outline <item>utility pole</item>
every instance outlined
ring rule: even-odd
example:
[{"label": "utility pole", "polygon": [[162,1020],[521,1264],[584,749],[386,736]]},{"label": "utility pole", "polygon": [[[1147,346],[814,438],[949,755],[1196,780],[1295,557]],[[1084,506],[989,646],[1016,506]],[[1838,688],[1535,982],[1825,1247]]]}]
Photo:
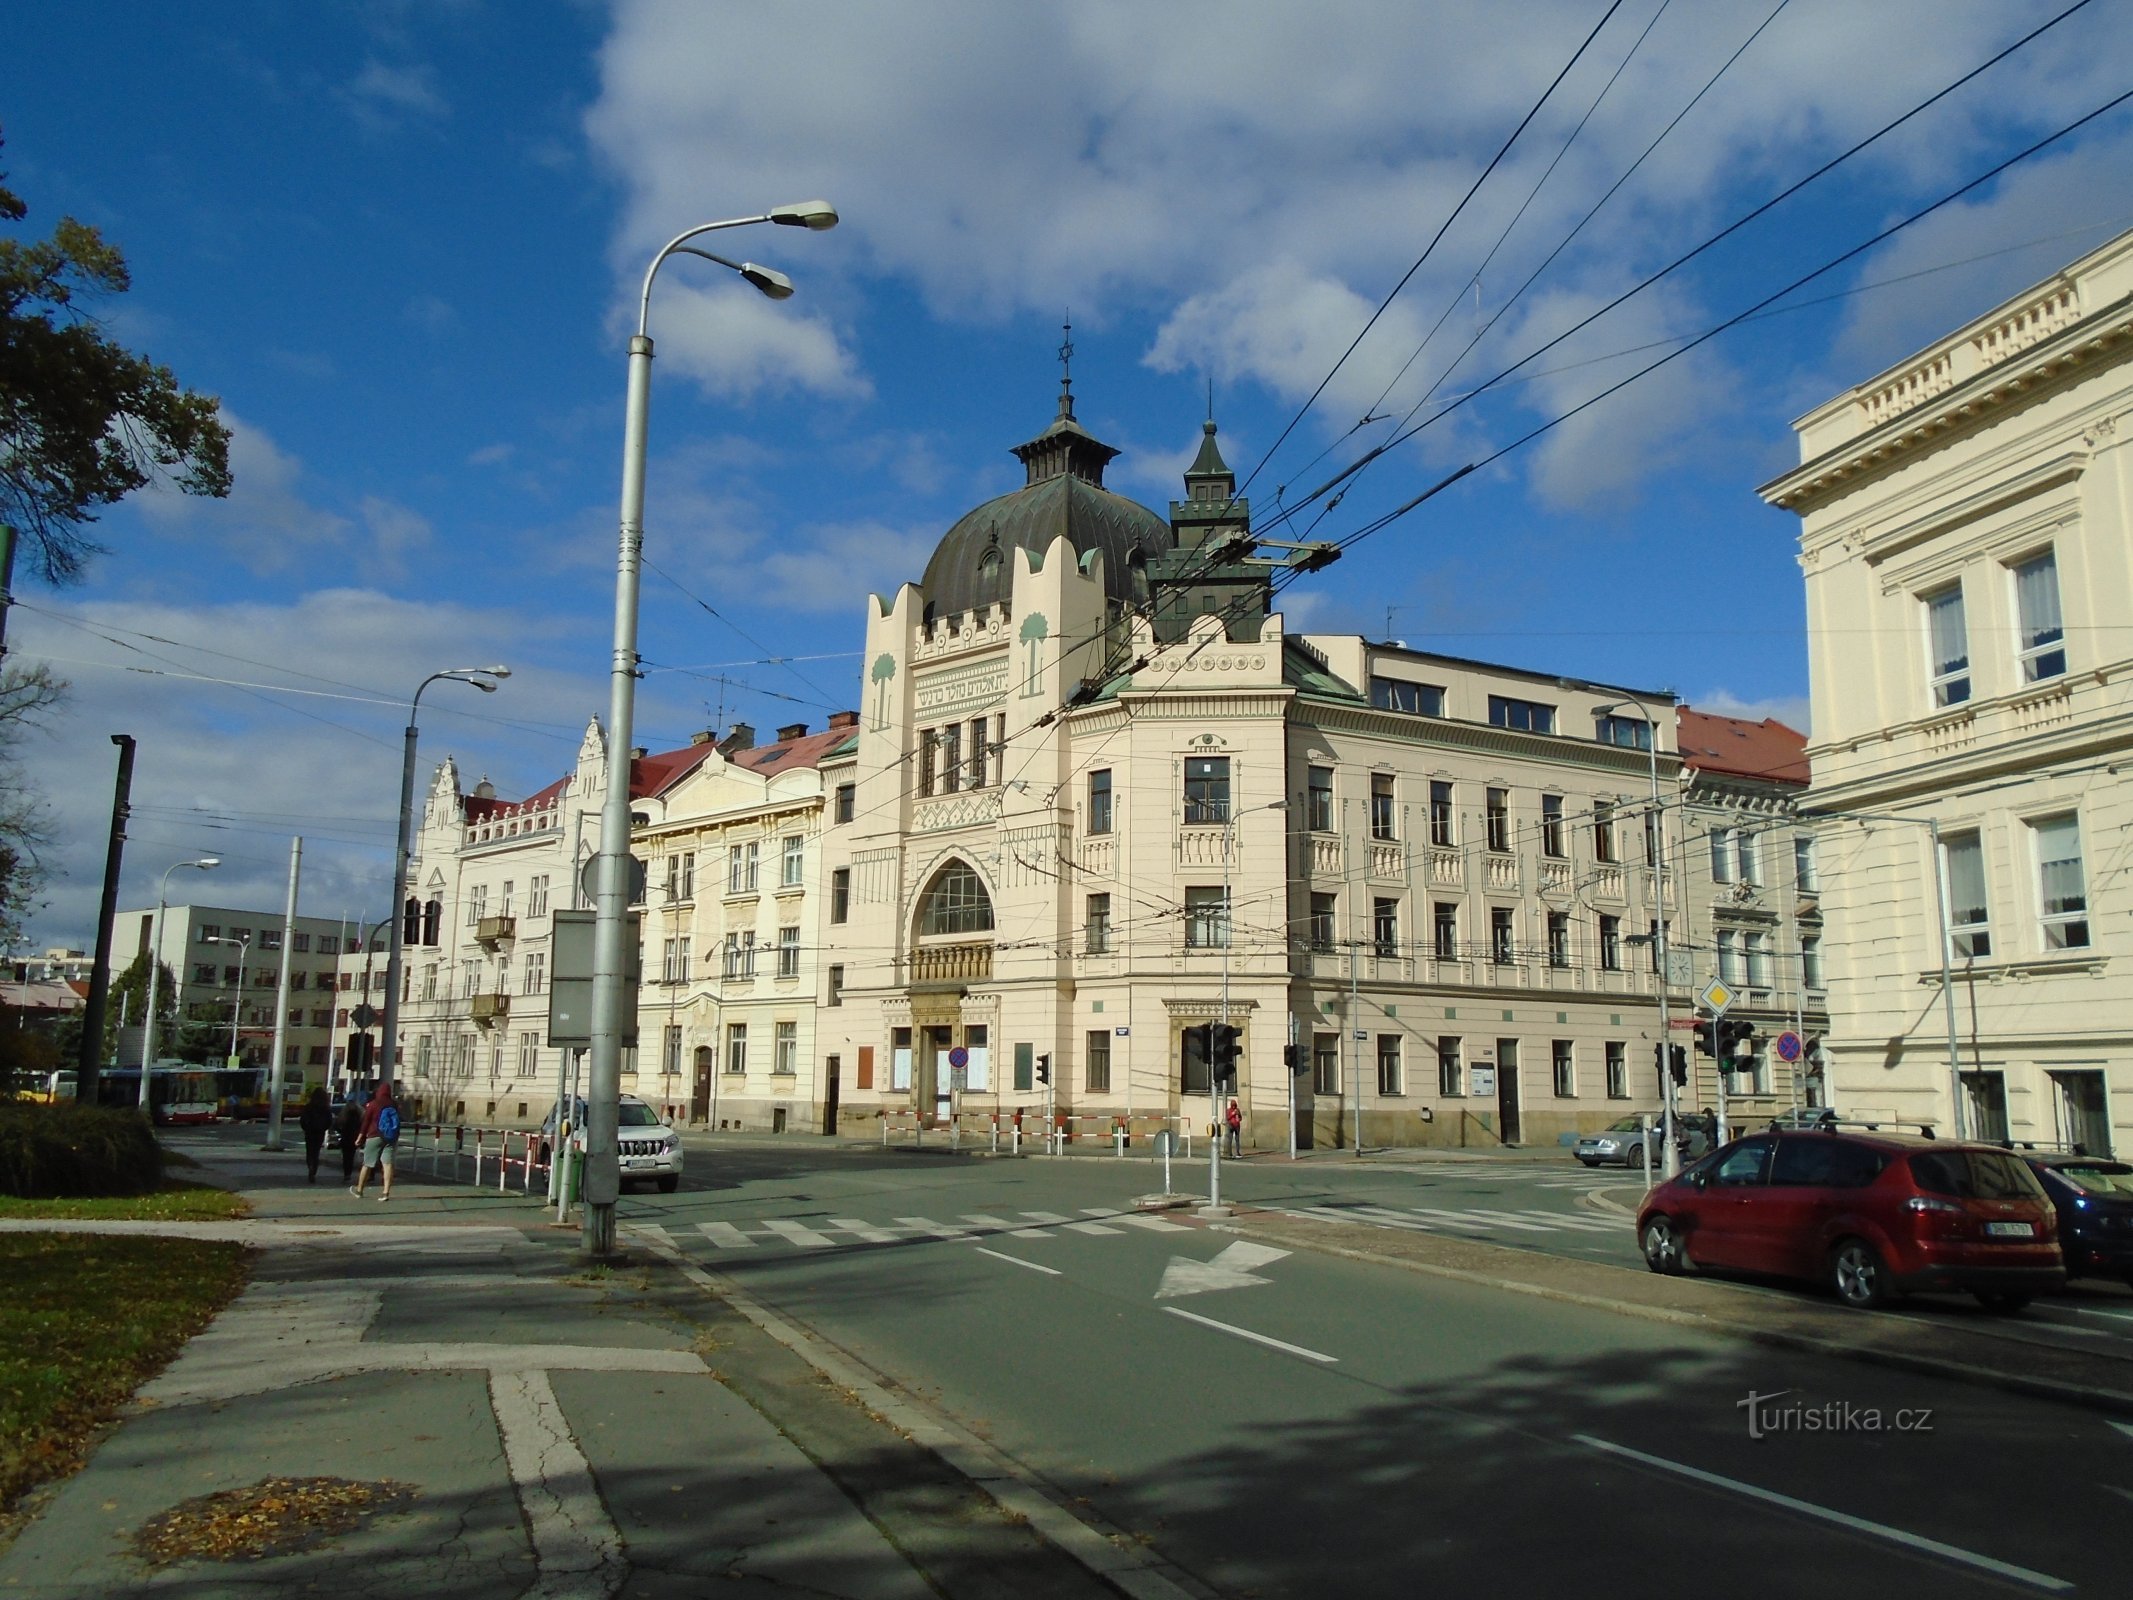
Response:
[{"label": "utility pole", "polygon": [[137,743],[131,735],[111,735],[112,741],[120,750],[95,950],[77,1065],[77,1103],[94,1106],[97,1102],[97,1079],[102,1053],[102,1036],[110,983],[109,970],[126,825],[130,810],[130,787]]},{"label": "utility pole", "polygon": [[282,1128],[285,1090],[284,1079],[285,1042],[291,979],[290,966],[297,908],[302,846],[301,836],[294,836],[292,840],[271,1057],[269,1068],[269,1107],[265,1150],[280,1152],[283,1148]]}]

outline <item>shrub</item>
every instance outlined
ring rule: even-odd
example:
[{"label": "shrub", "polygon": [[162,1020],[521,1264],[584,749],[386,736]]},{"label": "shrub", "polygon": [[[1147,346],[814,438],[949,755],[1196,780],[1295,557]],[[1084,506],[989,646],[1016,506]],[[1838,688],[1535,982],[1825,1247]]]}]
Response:
[{"label": "shrub", "polygon": [[54,1105],[0,1103],[0,1193],[23,1198],[69,1197],[142,1194],[158,1189],[162,1180],[162,1153],[145,1118],[130,1110],[65,1103]]}]

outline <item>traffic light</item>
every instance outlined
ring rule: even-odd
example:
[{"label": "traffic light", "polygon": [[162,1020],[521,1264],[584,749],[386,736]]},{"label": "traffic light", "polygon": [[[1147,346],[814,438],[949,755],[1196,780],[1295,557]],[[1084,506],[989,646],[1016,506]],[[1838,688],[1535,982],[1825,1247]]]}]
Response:
[{"label": "traffic light", "polygon": [[1687,1049],[1683,1046],[1676,1044],[1668,1047],[1669,1062],[1674,1084],[1678,1087],[1685,1087],[1689,1080],[1689,1067]]},{"label": "traffic light", "polygon": [[1753,1069],[1755,1026],[1750,1020],[1742,1019],[1721,1020],[1719,1025],[1718,1054],[1724,1070],[1735,1072],[1749,1071]]},{"label": "traffic light", "polygon": [[1284,1047],[1284,1062],[1293,1076],[1299,1076],[1308,1070],[1309,1063],[1306,1049],[1299,1044],[1289,1044]]},{"label": "traffic light", "polygon": [[403,944],[411,946],[421,943],[421,931],[422,923],[420,902],[415,897],[409,897],[404,903],[402,927]]},{"label": "traffic light", "polygon": [[1194,1065],[1207,1065],[1212,1060],[1212,1038],[1213,1024],[1186,1025],[1182,1030],[1185,1067],[1181,1087],[1188,1090],[1193,1089]]},{"label": "traffic light", "polygon": [[1049,1053],[1038,1055],[1035,1059],[1035,1068],[1037,1081],[1041,1084],[1048,1086],[1051,1082],[1051,1066],[1052,1058]]},{"label": "traffic light", "polygon": [[1240,1029],[1224,1022],[1212,1025],[1209,1057],[1213,1079],[1217,1085],[1233,1084],[1237,1078]]},{"label": "traffic light", "polygon": [[1706,1020],[1698,1019],[1694,1031],[1697,1052],[1717,1058],[1721,1053],[1719,1040],[1720,1020],[1716,1017]]}]

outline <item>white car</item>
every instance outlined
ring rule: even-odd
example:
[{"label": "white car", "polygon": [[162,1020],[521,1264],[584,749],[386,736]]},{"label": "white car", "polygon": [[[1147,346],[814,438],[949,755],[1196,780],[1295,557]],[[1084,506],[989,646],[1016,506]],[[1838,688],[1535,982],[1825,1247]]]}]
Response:
[{"label": "white car", "polygon": [[[621,1185],[654,1181],[662,1192],[672,1193],[678,1189],[685,1159],[678,1132],[664,1123],[652,1107],[635,1096],[621,1095],[618,1108],[617,1142]],[[585,1147],[584,1132],[585,1103],[581,1098],[576,1105],[572,1135],[573,1147],[582,1153]],[[556,1119],[553,1109],[544,1123],[542,1137],[544,1152],[553,1142]]]}]

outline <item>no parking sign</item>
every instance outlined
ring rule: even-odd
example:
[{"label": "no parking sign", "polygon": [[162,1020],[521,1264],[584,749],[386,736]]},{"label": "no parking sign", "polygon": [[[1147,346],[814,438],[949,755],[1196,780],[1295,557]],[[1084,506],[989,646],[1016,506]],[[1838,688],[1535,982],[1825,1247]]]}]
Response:
[{"label": "no parking sign", "polygon": [[1780,1060],[1788,1064],[1798,1062],[1802,1053],[1802,1038],[1796,1031],[1787,1030],[1779,1034],[1775,1042],[1775,1050]]}]

